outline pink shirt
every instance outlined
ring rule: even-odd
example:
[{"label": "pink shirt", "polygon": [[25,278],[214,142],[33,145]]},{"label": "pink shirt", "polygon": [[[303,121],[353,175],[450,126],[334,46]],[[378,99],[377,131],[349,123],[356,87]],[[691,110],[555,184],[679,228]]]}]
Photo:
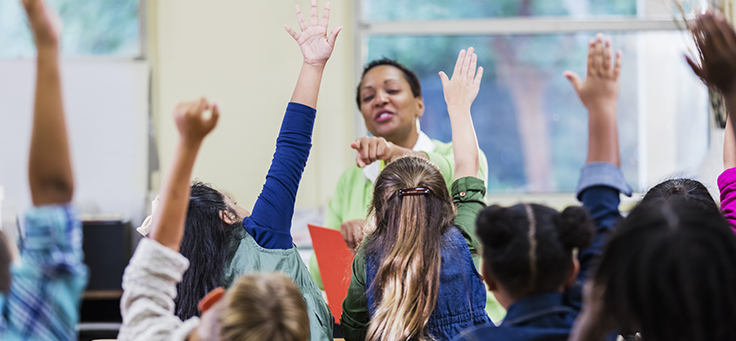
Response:
[{"label": "pink shirt", "polygon": [[721,205],[721,210],[723,215],[727,220],[731,226],[732,230],[736,233],[736,168],[731,168],[724,171],[718,178],[718,185],[720,193]]}]

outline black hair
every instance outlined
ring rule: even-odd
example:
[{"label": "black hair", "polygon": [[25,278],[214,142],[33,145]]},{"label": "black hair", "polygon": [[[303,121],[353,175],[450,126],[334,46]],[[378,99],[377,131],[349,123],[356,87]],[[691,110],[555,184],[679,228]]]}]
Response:
[{"label": "black hair", "polygon": [[483,244],[483,259],[493,278],[497,281],[515,298],[519,298],[534,294],[556,291],[564,284],[573,270],[572,252],[574,248],[582,249],[591,244],[594,228],[586,208],[578,206],[567,207],[562,213],[546,206],[534,204],[518,204],[508,208],[497,205],[490,206],[481,211],[476,221],[477,233]]},{"label": "black hair", "polygon": [[177,285],[177,295],[175,299],[177,316],[184,320],[200,314],[197,307],[200,300],[208,293],[221,285],[225,267],[229,259],[233,257],[235,250],[233,240],[237,239],[236,228],[242,228],[242,222],[227,224],[221,218],[220,212],[233,213],[232,209],[225,203],[223,195],[209,185],[201,182],[195,181],[192,186],[185,224],[185,229],[180,251],[190,262],[190,267],[183,275],[182,281]]},{"label": "black hair", "polygon": [[357,87],[356,96],[356,101],[359,109],[361,105],[361,100],[360,91],[363,80],[366,74],[372,69],[376,67],[385,65],[392,66],[399,69],[410,86],[412,93],[415,98],[422,96],[421,89],[421,85],[419,79],[416,74],[398,61],[386,58],[381,58],[383,59],[371,61],[364,69],[361,76],[361,79]]},{"label": "black hair", "polygon": [[654,205],[678,199],[683,199],[701,207],[705,209],[719,211],[718,206],[704,185],[700,182],[695,180],[684,178],[677,178],[664,181],[655,186],[649,190],[641,201],[641,203]]},{"label": "black hair", "polygon": [[643,339],[649,341],[715,341],[736,340],[736,272],[736,239],[728,224],[719,213],[684,197],[657,204],[644,203],[637,206],[620,224],[618,230],[609,242],[594,273],[593,282],[604,289],[603,302],[604,309],[619,329],[641,331]]}]

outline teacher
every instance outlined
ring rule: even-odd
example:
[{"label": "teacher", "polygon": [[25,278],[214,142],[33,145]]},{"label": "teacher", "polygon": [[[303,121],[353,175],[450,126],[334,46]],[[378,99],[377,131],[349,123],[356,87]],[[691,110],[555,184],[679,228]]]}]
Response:
[{"label": "teacher", "polygon": [[[445,143],[428,137],[419,127],[419,118],[424,114],[424,104],[419,80],[415,73],[396,61],[385,58],[371,62],[364,70],[357,91],[356,100],[365,122],[366,128],[371,135],[357,139],[351,143],[351,147],[357,151],[356,164],[344,171],[338,181],[335,192],[329,203],[324,226],[340,230],[347,245],[351,250],[355,250],[366,234],[365,224],[373,193],[373,184],[388,159],[409,155],[427,158],[438,166],[449,188],[453,181],[454,160],[452,143]],[[477,176],[486,182],[488,175],[486,155],[480,150],[480,169]],[[316,259],[313,255],[310,261],[310,271],[315,281],[323,287]]]}]

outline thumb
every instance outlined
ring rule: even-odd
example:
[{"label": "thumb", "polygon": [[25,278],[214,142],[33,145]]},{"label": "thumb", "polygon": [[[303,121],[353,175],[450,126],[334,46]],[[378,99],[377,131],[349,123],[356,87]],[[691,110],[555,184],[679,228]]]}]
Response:
[{"label": "thumb", "polygon": [[439,74],[442,83],[443,89],[447,86],[447,83],[449,83],[449,79],[445,72],[444,71],[440,71]]},{"label": "thumb", "polygon": [[570,82],[576,92],[579,92],[583,82],[579,76],[574,72],[570,71],[564,71],[563,76],[567,78]]},{"label": "thumb", "polygon": [[218,104],[214,104],[212,108],[212,111],[211,116],[209,120],[209,124],[213,127],[216,126],[217,123],[219,119],[220,114],[219,110],[219,106]]}]

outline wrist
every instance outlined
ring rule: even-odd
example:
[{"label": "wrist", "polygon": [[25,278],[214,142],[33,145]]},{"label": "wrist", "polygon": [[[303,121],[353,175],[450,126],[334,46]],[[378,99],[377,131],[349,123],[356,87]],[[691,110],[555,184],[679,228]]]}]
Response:
[{"label": "wrist", "polygon": [[326,64],[326,60],[325,62],[310,62],[305,60],[303,63],[302,68],[303,68],[319,72],[323,72]]},{"label": "wrist", "polygon": [[188,137],[183,136],[180,140],[179,144],[182,149],[188,151],[197,151],[201,145],[202,141],[202,139],[200,138]]},{"label": "wrist", "polygon": [[465,112],[468,113],[470,112],[471,105],[465,104],[458,104],[452,103],[454,104],[449,104],[447,105],[448,111],[448,113],[461,113]]}]

